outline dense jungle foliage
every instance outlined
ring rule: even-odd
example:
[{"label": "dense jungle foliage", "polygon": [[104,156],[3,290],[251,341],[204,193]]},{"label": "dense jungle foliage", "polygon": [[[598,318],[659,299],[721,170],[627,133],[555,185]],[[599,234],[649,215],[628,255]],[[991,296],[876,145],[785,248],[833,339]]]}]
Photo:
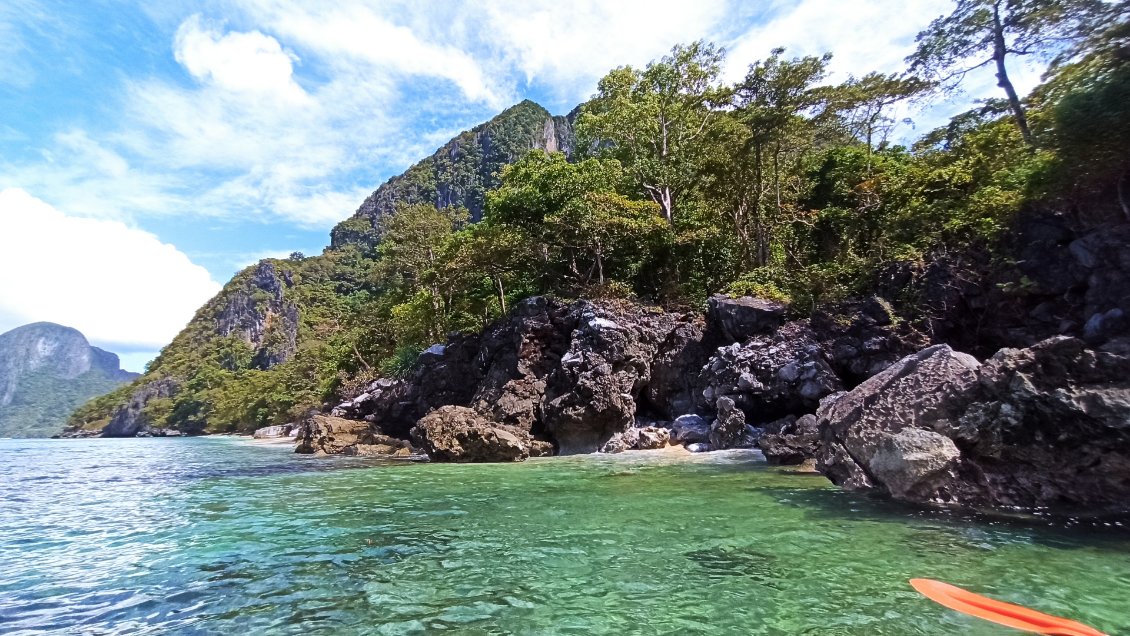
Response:
[{"label": "dense jungle foliage", "polygon": [[[527,295],[636,296],[667,304],[701,306],[709,294],[726,291],[791,301],[793,313],[804,314],[819,304],[867,293],[880,269],[893,262],[924,261],[943,253],[973,249],[993,254],[1014,217],[1026,208],[1058,209],[1092,224],[1130,214],[1130,2],[1094,0],[958,0],[954,11],[926,27],[903,75],[867,73],[837,84],[827,81],[830,55],[791,57],[782,48],[754,64],[736,85],[720,81],[724,52],[706,41],[680,46],[643,68],[620,67],[607,74],[575,120],[576,149],[571,156],[535,150],[504,167],[481,192],[482,180],[459,185],[482,207],[482,222],[472,223],[467,200],[450,196],[436,204],[394,200],[395,213],[380,216],[377,241],[340,241],[320,256],[272,261],[285,281],[282,301],[265,293],[251,300],[268,325],[259,341],[217,330],[217,316],[234,292],[246,290],[250,269],[233,280],[163,352],[137,384],[90,403],[71,418],[74,425],[101,426],[139,385],[170,377],[178,389],[143,405],[150,423],[189,431],[244,430],[290,420],[365,380],[404,373],[420,351],[454,331],[479,330]],[[957,88],[969,68],[988,65],[996,70],[1002,93],[907,146],[891,143],[906,108]],[[1025,54],[1047,61],[1045,81],[1027,97],[1017,96],[1006,71]],[[271,341],[271,325],[288,302],[299,310],[295,345]],[[259,348],[277,346],[285,361],[267,366],[254,363]],[[367,233],[369,218],[356,218],[340,226]]]}]

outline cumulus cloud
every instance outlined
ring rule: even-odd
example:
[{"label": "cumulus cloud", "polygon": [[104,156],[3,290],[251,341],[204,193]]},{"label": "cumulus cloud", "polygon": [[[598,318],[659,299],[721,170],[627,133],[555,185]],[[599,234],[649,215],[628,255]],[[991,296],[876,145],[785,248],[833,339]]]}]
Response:
[{"label": "cumulus cloud", "polygon": [[307,95],[293,79],[293,63],[297,58],[294,54],[284,51],[277,40],[258,31],[221,33],[218,29],[204,27],[200,15],[194,15],[183,22],[175,35],[174,48],[175,59],[198,80],[213,83],[225,90],[237,93],[246,92],[268,93],[273,98],[299,102],[306,101]]},{"label": "cumulus cloud", "polygon": [[202,304],[221,289],[205,269],[195,264],[174,246],[163,242],[153,235],[115,221],[69,216],[18,188],[0,189],[0,332],[34,321],[49,321],[77,328],[95,343],[117,351],[155,350],[168,343]]}]

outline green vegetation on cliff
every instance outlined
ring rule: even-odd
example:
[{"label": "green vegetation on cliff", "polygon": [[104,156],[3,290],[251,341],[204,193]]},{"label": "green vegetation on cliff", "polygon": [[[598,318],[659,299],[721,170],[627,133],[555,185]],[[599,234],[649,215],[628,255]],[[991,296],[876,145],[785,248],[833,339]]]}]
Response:
[{"label": "green vegetation on cliff", "polygon": [[[752,293],[791,301],[794,313],[873,291],[880,272],[897,265],[919,265],[960,253],[1005,261],[1006,231],[1023,210],[1057,209],[1082,226],[1128,216],[1129,132],[1126,3],[1039,0],[1015,15],[993,16],[999,2],[960,0],[953,14],[928,25],[906,75],[863,74],[837,85],[827,82],[828,56],[789,57],[783,49],[751,65],[746,76],[731,86],[719,78],[724,52],[705,42],[682,46],[642,69],[623,67],[611,71],[575,117],[556,118],[528,100],[452,140],[433,155],[381,186],[351,218],[334,228],[332,247],[318,257],[265,261],[239,274],[162,353],[139,383],[84,406],[71,418],[74,425],[97,426],[130,416],[149,425],[187,430],[243,430],[293,419],[310,407],[320,407],[357,382],[404,371],[420,351],[454,331],[479,330],[517,300],[533,294],[644,296],[664,303],[700,305],[711,292]],[[1045,83],[1025,100],[1006,93],[928,133],[908,148],[890,143],[897,105],[949,87],[961,52],[986,53],[1003,70],[1020,49],[999,50],[984,29],[1054,60]],[[143,389],[160,380],[176,386],[164,396]],[[911,315],[926,309],[903,305]]]}]

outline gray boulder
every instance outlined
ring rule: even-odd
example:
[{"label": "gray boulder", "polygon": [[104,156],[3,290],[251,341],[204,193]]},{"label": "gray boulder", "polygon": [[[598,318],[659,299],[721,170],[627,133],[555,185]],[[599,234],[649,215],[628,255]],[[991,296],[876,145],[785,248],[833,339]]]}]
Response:
[{"label": "gray boulder", "polygon": [[807,414],[801,417],[788,416],[765,426],[765,430],[756,441],[769,463],[780,465],[798,465],[817,456],[820,434],[818,421],[815,415]]},{"label": "gray boulder", "polygon": [[711,425],[709,421],[698,415],[689,414],[680,416],[673,421],[671,430],[673,439],[680,444],[687,445],[698,443],[709,443],[711,430]]}]

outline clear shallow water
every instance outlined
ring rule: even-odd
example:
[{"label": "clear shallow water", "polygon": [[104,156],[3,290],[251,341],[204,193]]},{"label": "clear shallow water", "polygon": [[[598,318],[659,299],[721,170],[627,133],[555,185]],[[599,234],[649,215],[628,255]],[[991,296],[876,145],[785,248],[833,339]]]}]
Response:
[{"label": "clear shallow water", "polygon": [[834,490],[820,477],[788,474],[737,454],[712,454],[682,464],[649,455],[538,460],[516,465],[469,466],[416,464],[376,465],[363,460],[298,458],[285,447],[259,447],[232,439],[0,440],[0,633],[147,634],[387,634],[448,632],[466,634],[1017,634],[957,615],[920,598],[905,583],[913,575],[940,578],[990,595],[1075,617],[1114,634],[1130,632],[1130,535],[1122,528],[1016,524],[898,508]]}]

